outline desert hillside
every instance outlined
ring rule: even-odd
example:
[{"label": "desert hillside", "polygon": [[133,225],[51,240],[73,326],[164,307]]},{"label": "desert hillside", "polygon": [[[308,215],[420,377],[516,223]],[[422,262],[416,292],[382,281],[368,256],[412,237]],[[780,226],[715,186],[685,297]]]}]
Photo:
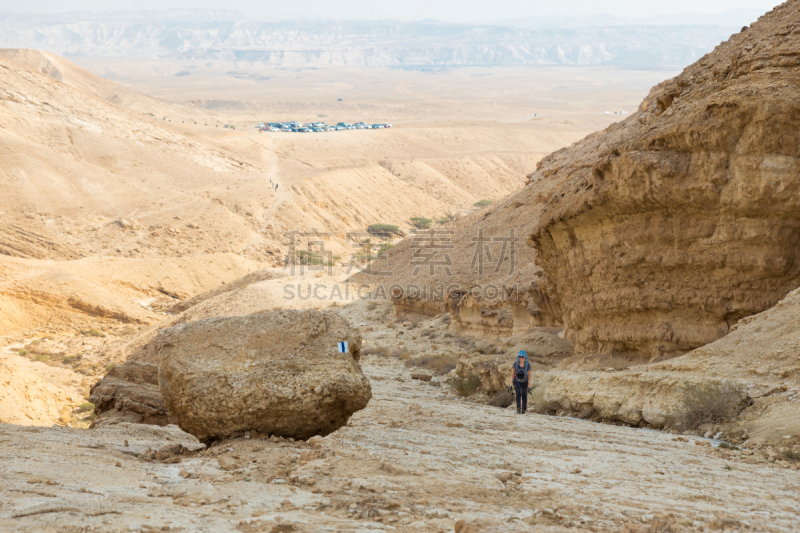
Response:
[{"label": "desert hillside", "polygon": [[[153,61],[107,53],[142,46],[154,33],[137,13],[64,29],[73,15],[57,16],[45,41],[84,50],[87,32],[124,26],[76,64],[51,52],[19,48],[0,50],[0,451],[0,531],[320,531],[630,533],[795,532],[800,521],[800,255],[800,179],[796,93],[800,79],[800,0],[790,0],[736,33],[685,70],[480,67],[474,33],[494,44],[479,53],[520,52],[495,64],[550,61],[534,42],[523,52],[508,36],[548,38],[544,19],[481,25],[420,24],[412,34],[428,41],[391,52],[387,64],[473,65],[464,69],[323,68],[319,65],[361,65],[369,32],[383,34],[392,24],[240,22],[230,12],[204,11]],[[577,21],[555,55],[567,63],[596,62],[602,43],[571,59],[563,54],[600,31]],[[676,55],[646,44],[670,31],[667,23],[639,29],[643,57]],[[380,125],[333,129],[301,125],[318,122]],[[22,43],[35,32],[8,32],[0,41]],[[7,15],[0,24],[29,23],[35,16]],[[310,31],[327,54],[320,57],[306,41]],[[288,133],[263,124],[299,121]],[[237,37],[238,49],[217,50],[220,41]]]},{"label": "desert hillside", "polygon": [[[222,128],[227,118],[210,111],[184,107],[119,88],[54,55],[28,50],[7,50],[0,54],[4,75],[2,143],[7,151],[2,224],[3,306],[22,310],[24,317],[12,313],[4,319],[2,335],[31,331],[54,332],[85,315],[85,309],[96,308],[95,316],[117,317],[125,322],[148,323],[153,313],[136,302],[188,297],[262,266],[282,265],[288,231],[320,229],[333,235],[329,248],[344,263],[355,252],[347,238],[347,232],[364,232],[368,225],[385,222],[408,230],[411,216],[438,218],[471,210],[476,201],[504,196],[522,186],[522,176],[551,147],[562,145],[581,135],[579,128],[561,127],[530,140],[530,125],[420,123],[379,132],[351,132],[302,138]],[[97,287],[103,281],[88,278],[100,271],[102,277],[120,280],[114,269],[131,273],[124,296]],[[66,295],[54,281],[65,273],[75,278]],[[51,315],[50,308],[64,310]]]}]

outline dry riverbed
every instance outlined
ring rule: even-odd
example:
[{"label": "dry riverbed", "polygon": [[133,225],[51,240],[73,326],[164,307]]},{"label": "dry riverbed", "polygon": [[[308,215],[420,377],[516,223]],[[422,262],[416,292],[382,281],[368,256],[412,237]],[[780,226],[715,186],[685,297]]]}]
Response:
[{"label": "dry riverbed", "polygon": [[327,437],[296,443],[257,435],[218,443],[207,449],[176,428],[123,424],[93,430],[0,425],[0,530],[7,531],[344,531],[528,531],[694,531],[713,530],[790,532],[800,523],[800,472],[761,462],[750,464],[747,453],[716,449],[703,439],[530,414],[524,416],[459,398],[450,387],[410,379],[410,371],[394,360],[366,357],[363,368],[372,381],[374,396],[367,408],[354,416],[346,427]]}]

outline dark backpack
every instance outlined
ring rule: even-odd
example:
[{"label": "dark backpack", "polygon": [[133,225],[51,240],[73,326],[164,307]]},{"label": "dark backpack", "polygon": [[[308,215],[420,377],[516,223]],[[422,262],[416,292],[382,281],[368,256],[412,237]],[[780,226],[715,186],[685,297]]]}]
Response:
[{"label": "dark backpack", "polygon": [[524,382],[528,380],[527,372],[525,366],[526,368],[526,364],[520,367],[518,363],[515,363],[515,376],[518,382]]}]

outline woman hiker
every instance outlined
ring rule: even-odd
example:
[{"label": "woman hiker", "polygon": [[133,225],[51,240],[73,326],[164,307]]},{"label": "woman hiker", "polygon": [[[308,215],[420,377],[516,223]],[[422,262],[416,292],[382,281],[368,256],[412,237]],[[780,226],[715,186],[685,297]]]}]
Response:
[{"label": "woman hiker", "polygon": [[527,357],[527,353],[524,350],[519,352],[517,360],[514,364],[512,370],[512,382],[515,390],[517,410],[517,414],[525,414],[527,407],[527,402],[528,390],[530,379],[529,379],[531,367]]}]

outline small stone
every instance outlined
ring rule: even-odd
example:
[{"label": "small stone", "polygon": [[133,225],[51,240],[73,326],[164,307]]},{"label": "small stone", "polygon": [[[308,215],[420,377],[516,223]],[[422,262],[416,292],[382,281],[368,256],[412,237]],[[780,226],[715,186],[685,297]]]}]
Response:
[{"label": "small stone", "polygon": [[27,482],[30,484],[41,484],[39,483],[50,485],[56,485],[57,482],[43,476],[36,476],[29,478]]},{"label": "small stone", "polygon": [[512,477],[512,473],[510,472],[503,472],[496,474],[496,476],[500,481],[505,483],[505,482],[509,481]]},{"label": "small stone", "polygon": [[236,470],[238,467],[236,460],[231,457],[227,455],[220,455],[217,459],[219,465],[222,470],[229,471]]}]

